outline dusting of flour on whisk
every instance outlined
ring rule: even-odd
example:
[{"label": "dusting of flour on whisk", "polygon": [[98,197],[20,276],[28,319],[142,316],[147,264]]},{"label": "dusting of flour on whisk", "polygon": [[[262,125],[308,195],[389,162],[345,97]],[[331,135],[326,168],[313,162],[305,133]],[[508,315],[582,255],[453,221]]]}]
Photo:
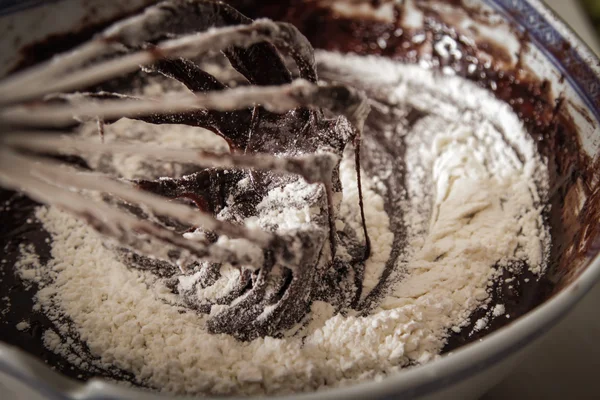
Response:
[{"label": "dusting of flour on whisk", "polygon": [[[467,324],[471,313],[488,302],[488,285],[500,268],[509,268],[517,261],[526,261],[534,273],[542,273],[546,263],[548,234],[541,218],[547,172],[521,124],[508,107],[481,89],[456,77],[439,77],[428,71],[378,58],[318,53],[318,62],[349,76],[369,76],[367,92],[384,93],[390,102],[432,111],[401,138],[406,143],[406,198],[395,206],[403,212],[407,238],[392,281],[375,308],[366,316],[347,310],[342,315],[326,302],[314,301],[306,324],[294,333],[280,338],[266,337],[243,343],[226,334],[209,334],[205,325],[207,316],[163,301],[161,293],[168,291],[163,280],[148,286],[144,271],[127,268],[90,227],[56,208],[39,207],[37,217],[53,237],[51,262],[38,268],[46,276],[35,299],[55,324],[57,332],[47,331],[45,345],[64,355],[70,355],[69,340],[76,336],[85,342],[92,356],[80,360],[91,368],[118,368],[132,374],[139,383],[181,394],[270,394],[311,390],[381,377],[415,363],[422,363],[438,357],[450,330],[458,331]],[[393,238],[383,201],[371,184],[365,183],[365,212],[375,255],[367,262],[363,290],[370,292],[381,278]],[[273,223],[268,218],[291,224],[310,224],[310,211],[299,207],[280,215],[264,214],[265,220],[250,219],[247,223],[259,227]],[[354,163],[343,161],[340,174],[344,189],[341,212],[350,214],[356,194],[352,189]],[[240,275],[225,269],[215,290],[228,287]],[[183,289],[192,287],[194,276],[178,279]],[[489,317],[477,321],[475,329],[484,329]],[[503,306],[491,310],[495,317],[504,314]],[[272,194],[289,196],[294,190]],[[59,322],[66,315],[73,324]],[[216,297],[218,293],[205,293],[206,297]]]}]

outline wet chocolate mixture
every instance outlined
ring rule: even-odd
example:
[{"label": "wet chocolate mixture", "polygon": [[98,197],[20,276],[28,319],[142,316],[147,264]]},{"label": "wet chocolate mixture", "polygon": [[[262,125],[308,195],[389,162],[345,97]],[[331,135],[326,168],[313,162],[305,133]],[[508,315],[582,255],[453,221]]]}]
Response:
[{"label": "wet chocolate mixture", "polygon": [[[600,219],[599,201],[600,193],[598,179],[593,175],[600,169],[600,160],[590,160],[582,151],[574,125],[560,98],[554,99],[550,82],[539,80],[519,63],[510,70],[500,66],[511,58],[503,48],[492,43],[468,43],[426,2],[415,2],[426,15],[424,27],[419,29],[405,29],[397,22],[392,23],[365,19],[359,21],[335,15],[328,6],[313,1],[251,1],[241,0],[230,2],[250,18],[264,17],[293,23],[306,35],[315,48],[362,54],[378,54],[409,63],[417,63],[426,51],[432,57],[434,68],[451,67],[459,75],[493,91],[498,98],[509,103],[531,132],[535,131],[540,153],[549,160],[551,195],[547,218],[551,227],[552,243],[549,271],[539,280],[526,271],[509,284],[500,279],[492,291],[492,303],[503,303],[511,319],[495,318],[486,329],[473,334],[472,329],[463,329],[459,334],[451,333],[445,351],[449,351],[473,341],[511,322],[548,298],[580,271],[591,254],[598,251],[600,232],[596,222]],[[35,243],[37,252],[42,255],[41,263],[49,254],[48,235],[37,222],[26,223],[35,205],[24,196],[4,191],[0,195],[0,217],[3,223],[0,229],[0,242],[3,252],[0,310],[10,306],[0,325],[0,340],[16,345],[41,358],[60,371],[72,377],[85,380],[92,376],[128,377],[121,371],[84,371],[71,366],[63,359],[45,349],[41,341],[42,333],[52,324],[43,314],[33,311],[32,295],[36,289],[27,290],[11,268],[19,258],[19,243]],[[455,39],[463,55],[461,59],[440,57],[431,45],[445,35]],[[190,189],[179,185],[156,187],[156,182],[141,182],[142,186],[175,197],[189,197]],[[391,187],[402,185],[402,146],[390,146],[390,156],[399,162],[393,181],[385,183]],[[467,66],[478,57],[478,48],[492,55],[495,61],[491,63],[478,62],[476,71],[468,71]],[[383,139],[377,135],[377,121],[386,116],[372,112],[366,124],[375,141]],[[195,184],[210,188],[213,183],[224,184],[222,178],[204,173]],[[233,130],[252,119],[252,115],[242,112],[236,115],[240,121],[229,128]],[[425,115],[415,112],[406,116],[405,126],[409,127]],[[24,319],[30,321],[32,328],[26,332],[18,332],[14,326]],[[578,214],[574,209],[580,195],[581,190],[588,199]],[[199,206],[213,208],[220,205],[218,197],[209,202],[195,201]],[[366,170],[373,168],[369,164],[369,146],[364,146],[363,165]],[[215,124],[230,120],[230,116],[214,115]],[[411,38],[424,34],[426,41],[417,45]],[[388,208],[392,225],[401,218]],[[42,44],[49,48],[62,42],[62,38],[52,38],[55,42]],[[475,321],[486,313],[480,309],[470,320]],[[469,8],[470,17],[477,19],[479,10]],[[521,45],[524,50],[529,40],[521,34]],[[402,7],[396,9],[396,20],[401,21]],[[302,125],[302,121],[289,121],[291,128]],[[268,115],[267,119],[292,117]],[[89,32],[83,32],[81,40],[87,39]],[[385,40],[386,46],[379,45],[380,38]],[[403,237],[397,236],[395,248]],[[311,116],[293,116],[302,120]],[[173,68],[165,63],[162,68]],[[216,278],[207,274],[207,280]],[[461,5],[460,1],[447,2]],[[138,260],[142,268],[145,261]],[[238,144],[245,148],[248,143]]]}]

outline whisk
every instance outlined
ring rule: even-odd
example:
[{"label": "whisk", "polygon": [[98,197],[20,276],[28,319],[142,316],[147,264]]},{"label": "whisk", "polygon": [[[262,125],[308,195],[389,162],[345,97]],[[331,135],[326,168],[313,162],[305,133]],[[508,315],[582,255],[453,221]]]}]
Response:
[{"label": "whisk", "polygon": [[[369,256],[369,248],[362,204],[359,161],[360,135],[369,107],[363,93],[342,85],[318,83],[312,48],[305,37],[292,25],[264,20],[252,21],[222,2],[201,0],[168,0],[116,23],[74,49],[0,81],[0,185],[21,191],[37,201],[59,207],[83,219],[99,232],[139,255],[165,261],[185,271],[200,262],[227,263],[252,272],[251,293],[209,321],[209,328],[248,340],[257,335],[271,334],[298,321],[306,311],[317,281],[327,273],[327,269],[349,259],[336,251],[342,238],[336,232],[334,194],[341,191],[338,173],[342,152],[350,146],[354,148],[363,233],[356,260],[360,262]],[[69,134],[71,129],[85,122],[96,121],[100,134],[107,125],[125,116],[154,124],[185,124],[208,129],[225,138],[232,152],[223,154],[191,149],[167,149],[159,146],[98,141]],[[252,215],[267,190],[299,177],[319,187],[313,202],[323,210],[311,227],[283,232],[247,228],[236,216],[216,217],[225,207],[236,208],[241,216]],[[150,159],[199,165],[196,173],[179,178],[130,181],[65,165],[57,155],[99,154],[140,154]],[[182,83],[189,91],[150,97],[99,90],[97,86],[135,73],[160,75]],[[220,51],[247,82],[243,85],[229,88],[194,61]],[[205,232],[189,239],[174,228],[176,222]],[[299,78],[294,78],[279,51],[292,58]],[[171,200],[195,195],[196,208]],[[252,179],[252,189],[239,189],[242,178]],[[269,318],[258,318],[269,306]],[[90,197],[89,192],[104,194]],[[273,282],[272,275],[281,277]]]}]

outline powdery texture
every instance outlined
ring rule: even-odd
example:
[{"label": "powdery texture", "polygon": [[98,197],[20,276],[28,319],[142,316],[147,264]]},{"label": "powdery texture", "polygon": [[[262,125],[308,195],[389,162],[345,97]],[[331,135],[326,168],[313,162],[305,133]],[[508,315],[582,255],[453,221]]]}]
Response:
[{"label": "powdery texture", "polygon": [[[501,267],[509,268],[518,261],[526,261],[535,273],[544,271],[548,235],[541,218],[545,170],[516,115],[485,91],[457,78],[435,76],[430,72],[380,59],[320,53],[319,60],[349,76],[366,77],[367,90],[376,90],[401,107],[408,105],[434,112],[420,121],[403,138],[407,147],[407,174],[406,201],[396,205],[404,212],[408,244],[395,267],[394,283],[370,315],[360,317],[349,310],[336,314],[332,305],[316,300],[305,324],[282,338],[266,337],[243,343],[227,335],[210,335],[205,328],[206,317],[168,301],[170,290],[146,272],[126,268],[90,227],[55,208],[39,208],[37,215],[53,238],[51,263],[38,269],[45,277],[36,298],[46,314],[56,322],[56,331],[47,331],[43,339],[47,347],[68,357],[71,362],[86,368],[118,369],[132,373],[139,383],[174,393],[255,394],[307,391],[385,376],[407,365],[429,361],[438,355],[450,330],[458,331],[467,324],[471,313],[488,302],[488,285]],[[379,281],[393,238],[382,200],[369,186],[366,191],[365,211],[375,255],[367,262],[363,289],[367,294]],[[340,173],[344,190],[340,214],[351,215],[356,192],[352,187],[353,163],[343,162]],[[300,207],[269,218],[297,226],[309,222],[310,211]],[[230,271],[216,287],[226,289],[237,275]],[[93,357],[87,357],[77,347],[75,338],[86,343]],[[192,277],[179,277],[179,286],[192,288]],[[484,329],[488,318],[477,321],[475,329]],[[256,226],[268,225],[268,220],[246,222]],[[496,306],[492,314],[500,316],[505,311]],[[205,293],[198,296],[213,297],[217,293]],[[64,315],[72,322],[67,324],[61,322]],[[289,190],[270,196],[289,195]]]}]

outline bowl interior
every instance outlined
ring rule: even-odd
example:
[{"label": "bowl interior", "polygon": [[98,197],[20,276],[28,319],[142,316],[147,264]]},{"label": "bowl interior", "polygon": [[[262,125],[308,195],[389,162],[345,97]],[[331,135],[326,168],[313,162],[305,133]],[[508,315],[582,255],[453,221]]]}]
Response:
[{"label": "bowl interior", "polygon": [[[316,48],[344,52],[379,55],[464,77],[491,91],[500,99],[509,103],[525,124],[548,163],[550,175],[549,207],[546,213],[547,222],[551,225],[552,245],[549,271],[544,279],[536,284],[532,297],[519,296],[523,311],[514,316],[522,315],[578,282],[578,277],[600,257],[600,73],[598,62],[580,42],[538,1],[483,0],[477,1],[406,0],[393,7],[392,2],[364,3],[359,7],[356,1],[262,1],[235,0],[228,1],[252,18],[266,17],[293,23],[304,33]],[[149,1],[133,1],[127,10],[116,8],[95,15],[91,0],[87,5],[70,12],[73,17],[70,24],[58,25],[53,33],[36,33],[26,39],[22,33],[9,33],[20,37],[18,57],[4,60],[5,72],[45,56],[39,49],[71,45],[88,37],[96,27],[143,5]],[[436,43],[448,35],[454,38],[465,58],[445,57],[436,51]],[[55,5],[68,11],[69,0]],[[476,60],[477,68],[474,72],[467,66]],[[71,42],[64,44],[67,36],[72,38]]]}]

